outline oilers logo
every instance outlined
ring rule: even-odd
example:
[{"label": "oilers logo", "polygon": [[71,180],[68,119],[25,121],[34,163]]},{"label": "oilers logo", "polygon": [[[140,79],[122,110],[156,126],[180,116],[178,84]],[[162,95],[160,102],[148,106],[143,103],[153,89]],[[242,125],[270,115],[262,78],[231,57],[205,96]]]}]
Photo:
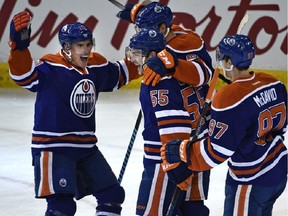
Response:
[{"label": "oilers logo", "polygon": [[96,92],[94,84],[91,80],[85,79],[84,79],[77,83],[72,92],[70,99],[70,104],[73,111],[76,115],[82,118],[89,118],[93,113],[95,109],[96,99]]}]

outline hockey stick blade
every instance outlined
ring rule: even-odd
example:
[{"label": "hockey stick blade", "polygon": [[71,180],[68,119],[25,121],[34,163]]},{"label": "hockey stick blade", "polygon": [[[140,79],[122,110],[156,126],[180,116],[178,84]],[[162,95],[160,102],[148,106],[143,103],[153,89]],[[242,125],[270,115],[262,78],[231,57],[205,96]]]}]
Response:
[{"label": "hockey stick blade", "polygon": [[243,28],[248,21],[249,19],[249,14],[245,14],[240,23],[237,30],[237,34],[241,34]]},{"label": "hockey stick blade", "polygon": [[125,6],[121,4],[121,3],[116,0],[107,0],[110,2],[120,9],[122,10],[125,9]]}]

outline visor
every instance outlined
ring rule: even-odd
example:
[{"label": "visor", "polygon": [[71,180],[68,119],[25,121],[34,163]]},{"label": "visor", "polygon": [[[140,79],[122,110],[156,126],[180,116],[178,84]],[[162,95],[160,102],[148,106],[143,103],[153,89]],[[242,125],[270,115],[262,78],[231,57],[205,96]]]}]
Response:
[{"label": "visor", "polygon": [[224,60],[225,55],[224,54],[220,52],[219,48],[217,48],[216,51],[216,61],[219,62],[223,60]]}]

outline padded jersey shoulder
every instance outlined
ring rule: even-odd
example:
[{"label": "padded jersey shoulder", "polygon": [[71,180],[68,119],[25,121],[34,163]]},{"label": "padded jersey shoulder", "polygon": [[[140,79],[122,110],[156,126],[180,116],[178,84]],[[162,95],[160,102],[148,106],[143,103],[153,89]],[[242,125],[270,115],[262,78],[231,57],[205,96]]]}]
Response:
[{"label": "padded jersey shoulder", "polygon": [[270,83],[277,82],[278,80],[272,76],[268,74],[262,73],[251,73],[251,76],[245,78],[239,79],[238,79],[232,83],[224,87],[219,90],[218,91],[213,99],[212,103],[212,107],[216,109],[223,109],[232,106],[240,101],[245,97],[258,88],[262,86],[268,85]]},{"label": "padded jersey shoulder", "polygon": [[192,52],[199,51],[203,48],[204,44],[204,42],[202,38],[195,32],[189,30],[185,30],[178,26],[174,25],[173,25],[171,29],[177,35],[169,41],[168,42],[167,47],[168,47],[173,50],[180,52]]}]

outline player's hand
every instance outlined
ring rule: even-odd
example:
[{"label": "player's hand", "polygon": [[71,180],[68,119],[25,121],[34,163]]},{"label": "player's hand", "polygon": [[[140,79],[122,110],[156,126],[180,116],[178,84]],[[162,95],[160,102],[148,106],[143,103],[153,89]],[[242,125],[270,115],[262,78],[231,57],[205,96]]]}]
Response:
[{"label": "player's hand", "polygon": [[30,26],[31,22],[32,19],[29,13],[25,11],[24,11],[15,15],[12,20],[10,24],[10,35],[9,46],[10,46],[12,50],[23,50],[29,46],[30,45],[31,25]]},{"label": "player's hand", "polygon": [[131,23],[135,23],[135,20],[136,16],[140,9],[144,7],[146,5],[142,4],[128,3],[123,10],[118,12],[117,17],[124,20],[129,22]]},{"label": "player's hand", "polygon": [[145,67],[144,70],[143,75],[144,73],[143,78],[143,83],[147,85],[149,85],[156,86],[159,82],[161,80],[161,76],[157,73],[152,70],[148,67]]},{"label": "player's hand", "polygon": [[190,142],[189,140],[183,140],[175,139],[165,144],[160,148],[161,156],[161,157],[163,161],[165,160],[169,163],[174,163],[182,161],[186,163],[190,162],[189,155],[189,151],[188,147]]},{"label": "player's hand", "polygon": [[160,152],[162,160],[165,161],[165,159],[168,163],[172,163],[181,162],[181,160],[179,152],[179,148],[182,141],[183,140],[175,139],[171,141],[167,143],[166,143],[160,148]]},{"label": "player's hand", "polygon": [[166,49],[164,49],[155,56],[151,58],[146,62],[146,66],[144,69],[143,83],[147,85],[151,85],[154,86],[160,81],[163,76],[169,73],[173,73],[175,70],[175,68],[178,64],[178,60],[177,56],[173,51]]},{"label": "player's hand", "polygon": [[184,162],[180,162],[171,164],[166,161],[163,161],[161,165],[162,165],[163,171],[167,173],[169,180],[175,184],[182,190],[187,190],[189,185],[191,182],[193,175],[193,173],[187,166]]}]

